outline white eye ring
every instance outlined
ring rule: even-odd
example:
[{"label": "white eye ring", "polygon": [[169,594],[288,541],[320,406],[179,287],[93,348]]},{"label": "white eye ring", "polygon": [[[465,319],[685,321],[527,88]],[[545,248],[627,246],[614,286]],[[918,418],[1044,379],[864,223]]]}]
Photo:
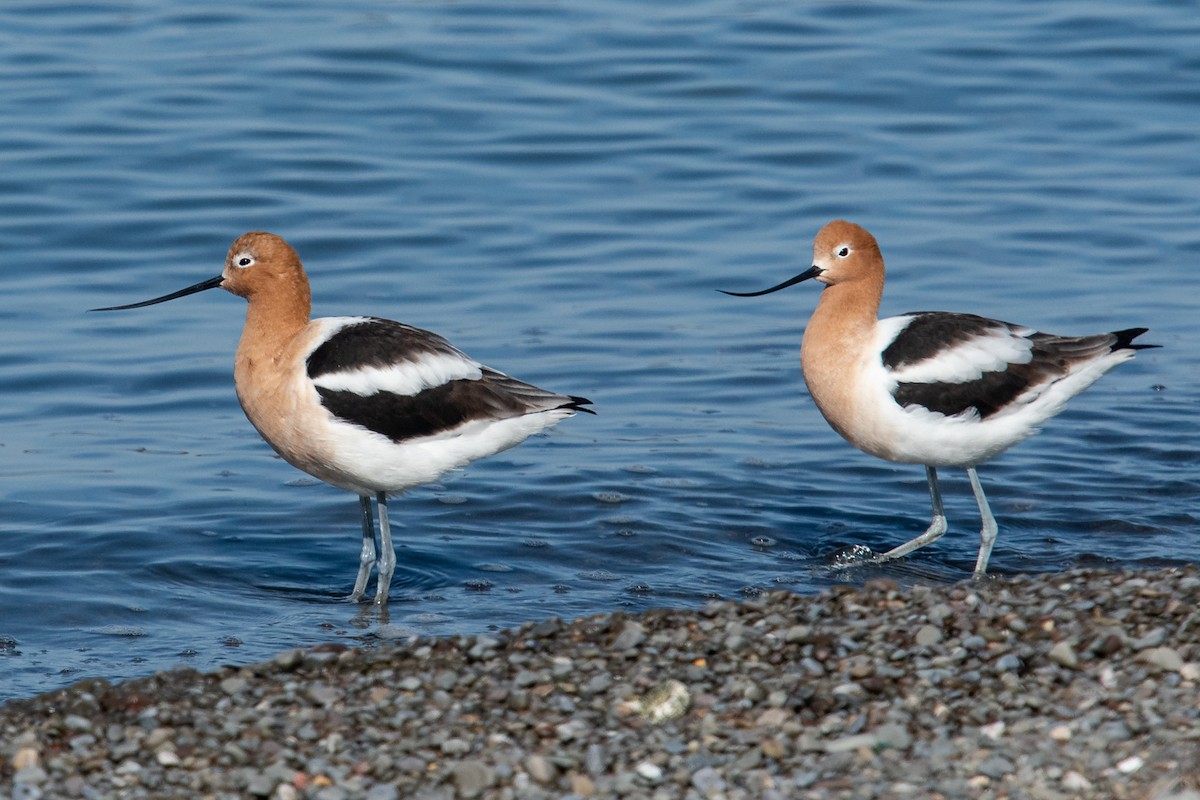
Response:
[{"label": "white eye ring", "polygon": [[845,258],[849,256],[852,251],[848,246],[843,245],[837,252],[836,255],[840,258]]},{"label": "white eye ring", "polygon": [[236,255],[233,261],[235,266],[241,269],[247,269],[255,264],[255,260],[251,255],[244,253]]}]

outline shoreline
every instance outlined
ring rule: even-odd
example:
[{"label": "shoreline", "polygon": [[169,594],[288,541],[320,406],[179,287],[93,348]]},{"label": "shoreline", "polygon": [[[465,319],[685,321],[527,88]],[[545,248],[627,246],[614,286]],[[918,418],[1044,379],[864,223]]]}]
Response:
[{"label": "shoreline", "polygon": [[779,592],[743,601],[714,601],[699,609],[611,613],[569,621],[550,619],[491,635],[390,642],[364,649],[331,644],[280,653],[268,662],[205,673],[180,668],[117,684],[97,679],[0,706],[0,794],[17,798],[235,798],[350,800],[579,797],[722,798],[944,797],[949,798],[1152,798],[1200,786],[1200,570],[1192,567],[1139,571],[1082,570],[905,589],[886,579],[805,596]]}]

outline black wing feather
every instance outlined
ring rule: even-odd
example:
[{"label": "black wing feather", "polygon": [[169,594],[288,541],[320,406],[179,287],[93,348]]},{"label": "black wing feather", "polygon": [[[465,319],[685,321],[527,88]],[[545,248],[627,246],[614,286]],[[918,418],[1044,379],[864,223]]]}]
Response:
[{"label": "black wing feather", "polygon": [[[363,395],[353,391],[315,386],[325,408],[341,419],[397,441],[444,433],[474,420],[496,420],[563,408],[592,413],[585,398],[554,394],[481,365],[480,379],[456,379],[409,395],[386,391]],[[415,362],[428,355],[450,355],[470,359],[442,337],[426,330],[379,318],[364,318],[361,322],[346,325],[314,350],[307,359],[307,372],[311,379],[338,372],[364,368],[386,368],[403,362]]]},{"label": "black wing feather", "polygon": [[1076,365],[1120,349],[1144,349],[1155,346],[1132,344],[1133,340],[1148,329],[1136,328],[1109,333],[1072,337],[1033,332],[1023,333],[1026,329],[1004,322],[967,314],[943,312],[913,312],[913,319],[880,355],[887,369],[896,369],[936,357],[942,351],[980,336],[993,335],[1006,329],[1012,336],[1022,336],[1031,342],[1031,360],[1027,363],[1009,363],[1005,369],[985,372],[977,379],[961,382],[898,382],[893,394],[896,402],[903,407],[915,405],[949,416],[974,411],[982,420],[1002,410],[1023,394],[1040,385],[1048,385],[1069,373]]}]

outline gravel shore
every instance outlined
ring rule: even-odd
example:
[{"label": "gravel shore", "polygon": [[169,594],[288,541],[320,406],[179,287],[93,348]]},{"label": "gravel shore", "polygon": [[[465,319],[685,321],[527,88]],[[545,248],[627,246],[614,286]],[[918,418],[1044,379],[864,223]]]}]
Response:
[{"label": "gravel shore", "polygon": [[696,611],[665,610],[533,623],[495,635],[392,643],[362,650],[336,645],[284,652],[269,662],[206,674],[180,669],[113,686],[99,679],[0,707],[0,796],[16,798],[272,798],[276,800],[396,800],[400,798],[1035,798],[1195,798],[1200,761],[1200,573],[1190,568],[1152,572],[1081,571],[906,589],[884,579],[811,597],[780,593],[742,602],[714,602]]}]

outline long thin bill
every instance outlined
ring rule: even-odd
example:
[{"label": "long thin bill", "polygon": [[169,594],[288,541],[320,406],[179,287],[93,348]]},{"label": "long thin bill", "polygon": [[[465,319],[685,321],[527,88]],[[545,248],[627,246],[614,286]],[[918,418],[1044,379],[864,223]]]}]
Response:
[{"label": "long thin bill", "polygon": [[214,288],[219,287],[223,281],[223,275],[217,276],[164,296],[136,303],[111,307],[89,309],[89,311],[103,311],[124,310],[145,307]]},{"label": "long thin bill", "polygon": [[742,297],[753,297],[760,296],[775,292],[820,275],[823,270],[814,265],[804,272],[776,286],[763,290],[752,292],[742,293],[723,290],[717,290],[728,295]]}]

